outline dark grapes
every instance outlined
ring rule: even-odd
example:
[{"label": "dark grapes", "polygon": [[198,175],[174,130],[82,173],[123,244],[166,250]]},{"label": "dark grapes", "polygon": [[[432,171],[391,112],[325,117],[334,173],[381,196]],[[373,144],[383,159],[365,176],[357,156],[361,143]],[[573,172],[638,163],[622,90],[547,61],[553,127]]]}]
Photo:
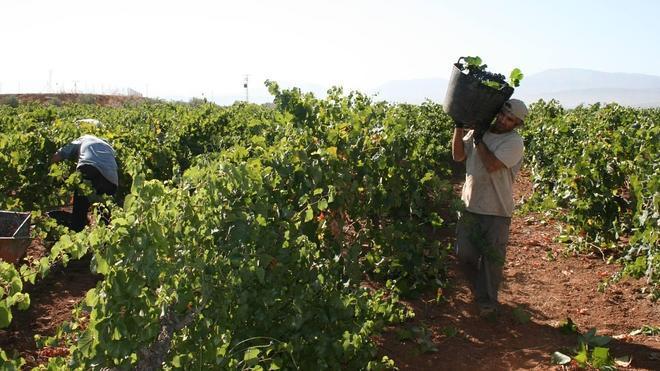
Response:
[{"label": "dark grapes", "polygon": [[464,60],[461,66],[461,70],[468,75],[476,79],[485,85],[499,89],[509,86],[504,75],[490,72],[486,70],[487,66],[486,64],[481,64],[480,58],[476,57],[476,61],[471,56],[466,58],[461,58]]},{"label": "dark grapes", "polygon": [[505,80],[506,79],[504,75],[490,72],[483,70],[475,68],[468,68],[468,74],[473,77],[483,82],[490,81],[496,82],[504,86],[508,85]]}]

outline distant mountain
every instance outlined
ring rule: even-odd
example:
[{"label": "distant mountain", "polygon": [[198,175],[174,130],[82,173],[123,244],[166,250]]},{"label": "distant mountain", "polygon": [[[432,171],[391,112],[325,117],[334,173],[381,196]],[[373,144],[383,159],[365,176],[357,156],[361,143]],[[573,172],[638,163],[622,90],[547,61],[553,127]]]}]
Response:
[{"label": "distant mountain", "polygon": [[520,88],[520,92],[531,93],[539,93],[574,90],[599,89],[655,90],[660,89],[660,76],[628,73],[612,73],[581,69],[563,68],[565,69],[555,69],[549,70],[536,74],[524,78]]},{"label": "distant mountain", "polygon": [[626,73],[612,73],[581,69],[553,69],[530,76],[524,79],[515,94],[525,100],[530,101],[556,99],[569,108],[582,104],[602,103],[616,102],[622,105],[644,107],[660,107],[660,76]]},{"label": "distant mountain", "polygon": [[540,99],[547,101],[554,99],[558,100],[565,107],[572,108],[582,104],[592,104],[597,102],[608,103],[615,102],[625,106],[647,108],[656,107],[660,107],[660,89],[635,89],[613,88],[596,88],[592,89],[581,89],[551,92],[546,92],[534,94],[524,94],[522,93],[515,95],[526,102],[534,102]]},{"label": "distant mountain", "polygon": [[[660,76],[624,73],[612,73],[581,69],[570,69],[555,69],[528,76],[523,79],[520,87],[516,89],[514,96],[531,103],[540,99],[548,100],[556,99],[566,107],[574,107],[580,104],[587,104],[616,102],[623,105],[642,107],[660,107]],[[414,103],[418,104],[428,99],[442,104],[447,87],[448,81],[440,78],[424,79],[397,81],[392,81],[382,85],[374,91],[378,99],[396,102]]]}]

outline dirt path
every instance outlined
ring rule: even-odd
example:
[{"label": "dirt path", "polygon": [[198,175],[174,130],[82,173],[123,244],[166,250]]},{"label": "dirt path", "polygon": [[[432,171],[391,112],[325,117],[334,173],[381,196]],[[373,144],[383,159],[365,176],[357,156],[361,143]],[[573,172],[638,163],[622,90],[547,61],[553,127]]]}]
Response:
[{"label": "dirt path", "polygon": [[[30,306],[26,311],[17,310],[13,311],[14,318],[8,328],[0,330],[0,347],[9,353],[13,357],[20,356],[26,360],[26,367],[30,368],[47,362],[48,358],[42,355],[42,351],[38,350],[33,335],[50,336],[54,335],[59,325],[71,319],[72,311],[77,303],[84,298],[88,290],[94,287],[101,277],[90,272],[89,265],[89,257],[81,260],[70,261],[67,267],[57,266],[43,279],[38,279],[35,285],[26,284],[24,291],[30,294],[31,302]],[[34,241],[28,248],[28,258],[38,259],[47,253],[42,241]]]},{"label": "dirt path", "polygon": [[[627,335],[632,331],[647,325],[660,326],[660,302],[653,304],[643,294],[645,281],[626,279],[610,286],[603,292],[598,292],[598,285],[603,278],[611,276],[619,267],[606,264],[601,257],[562,256],[563,247],[552,240],[559,234],[558,224],[538,214],[514,215],[505,268],[505,282],[500,294],[503,310],[496,321],[479,318],[465,278],[452,260],[450,265],[451,287],[443,293],[446,301],[436,303],[436,294],[408,302],[415,310],[416,318],[408,323],[390,330],[380,339],[381,353],[393,359],[401,370],[515,370],[520,369],[553,370],[562,368],[551,364],[550,355],[557,350],[569,355],[578,342],[576,334],[564,334],[557,326],[570,317],[582,333],[595,327],[598,334],[617,337],[609,345],[610,353],[617,357],[631,355],[632,363],[625,370],[660,370],[660,336]],[[524,177],[516,183],[515,197],[518,202],[532,193],[528,177]]]}]

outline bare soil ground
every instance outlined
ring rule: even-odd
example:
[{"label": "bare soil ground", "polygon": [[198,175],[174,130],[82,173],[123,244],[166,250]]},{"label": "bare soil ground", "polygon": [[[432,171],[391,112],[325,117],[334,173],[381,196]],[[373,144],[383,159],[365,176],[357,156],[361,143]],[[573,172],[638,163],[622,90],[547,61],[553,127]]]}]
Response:
[{"label": "bare soil ground", "polygon": [[[645,325],[660,326],[660,302],[654,304],[645,297],[645,280],[624,279],[607,287],[603,293],[598,290],[599,283],[616,272],[621,267],[607,263],[599,256],[564,255],[564,246],[552,241],[559,233],[559,224],[539,214],[531,213],[513,217],[505,267],[505,282],[500,292],[501,310],[496,320],[480,318],[467,281],[454,260],[450,265],[451,287],[443,293],[445,300],[437,304],[437,293],[429,293],[426,297],[406,302],[415,310],[415,319],[400,326],[390,328],[379,340],[381,354],[392,358],[401,370],[562,370],[551,363],[551,356],[556,350],[572,356],[571,349],[577,346],[577,334],[564,334],[558,327],[561,322],[570,317],[581,333],[596,327],[597,333],[616,337],[609,345],[610,351],[615,357],[632,356],[632,363],[624,370],[660,370],[660,336],[628,335],[632,331]],[[515,186],[515,198],[518,202],[531,196],[532,187],[528,176],[521,176]],[[414,336],[401,336],[412,332]]]},{"label": "bare soil ground", "polygon": [[[26,284],[23,291],[30,294],[31,304],[27,311],[14,310],[11,325],[7,328],[0,330],[0,347],[9,353],[13,358],[15,353],[26,360],[26,367],[30,368],[46,362],[48,357],[44,351],[37,348],[33,335],[50,336],[54,335],[59,325],[71,319],[74,306],[85,297],[86,292],[95,286],[102,276],[92,274],[89,267],[90,259],[82,259],[77,261],[72,261],[65,267],[57,266],[43,279],[38,279],[35,285]],[[42,241],[35,239],[28,248],[27,259],[38,259],[47,254],[47,249]]]},{"label": "bare soil ground", "polygon": [[[479,318],[466,280],[454,262],[450,263],[451,286],[442,292],[443,301],[437,302],[437,292],[429,293],[418,299],[406,301],[416,312],[415,320],[388,329],[378,340],[381,354],[393,358],[400,370],[517,370],[521,369],[552,370],[562,368],[551,364],[550,355],[558,350],[570,355],[577,342],[576,334],[563,334],[557,325],[570,317],[582,332],[595,327],[600,334],[618,337],[610,345],[610,352],[617,356],[632,356],[632,364],[624,370],[660,370],[660,336],[627,335],[645,325],[660,326],[660,303],[652,303],[644,296],[644,280],[626,279],[611,285],[603,292],[599,292],[598,284],[621,267],[606,264],[599,256],[565,256],[561,245],[552,241],[558,234],[558,223],[538,214],[532,213],[513,217],[505,274],[505,283],[500,295],[502,309],[496,321]],[[89,260],[70,262],[68,267],[57,270],[24,291],[30,293],[32,303],[28,311],[14,311],[14,318],[9,328],[0,331],[0,348],[25,358],[29,367],[46,362],[46,354],[36,348],[33,335],[53,336],[59,324],[71,318],[71,310],[101,278],[89,272]],[[531,188],[528,177],[522,176],[516,185],[515,196],[517,201],[530,196]],[[28,258],[40,258],[47,250],[38,240],[29,247]]]}]

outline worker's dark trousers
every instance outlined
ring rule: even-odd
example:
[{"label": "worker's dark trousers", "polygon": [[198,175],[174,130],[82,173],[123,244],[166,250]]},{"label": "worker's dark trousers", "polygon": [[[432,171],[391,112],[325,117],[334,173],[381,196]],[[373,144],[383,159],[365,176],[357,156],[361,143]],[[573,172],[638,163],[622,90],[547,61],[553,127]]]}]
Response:
[{"label": "worker's dark trousers", "polygon": [[472,285],[476,302],[481,306],[493,306],[498,304],[498,292],[501,282],[506,253],[506,248],[508,241],[511,218],[507,217],[476,214],[464,210],[460,215],[457,230],[456,252],[460,263]]},{"label": "worker's dark trousers", "polygon": [[[96,195],[115,195],[117,188],[117,186],[109,181],[92,165],[82,165],[77,170],[81,172],[84,179],[91,181],[93,187],[96,191]],[[75,231],[82,231],[88,222],[87,214],[91,205],[90,199],[79,191],[76,191],[74,195],[72,217],[70,228]],[[102,211],[102,218],[106,224],[110,222],[110,211],[104,208]]]}]

